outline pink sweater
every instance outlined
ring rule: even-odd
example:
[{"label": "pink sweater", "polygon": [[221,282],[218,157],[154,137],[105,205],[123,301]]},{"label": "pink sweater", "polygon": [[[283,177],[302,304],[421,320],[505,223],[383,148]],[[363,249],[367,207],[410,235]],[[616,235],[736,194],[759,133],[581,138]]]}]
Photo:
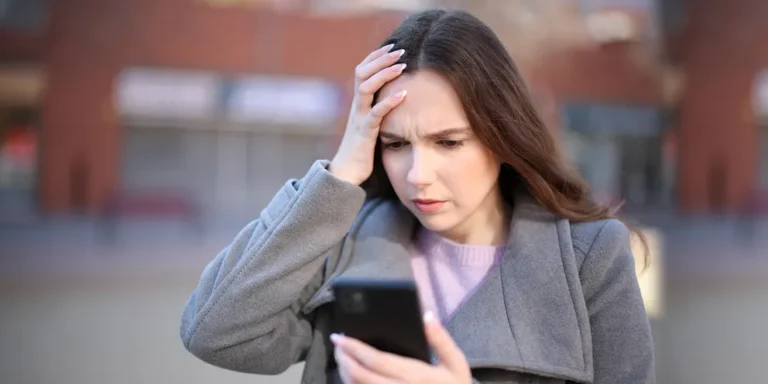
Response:
[{"label": "pink sweater", "polygon": [[432,311],[443,323],[447,322],[455,311],[466,298],[470,296],[484,279],[490,270],[501,258],[504,252],[505,246],[483,246],[458,244],[422,227],[420,227],[416,236],[416,240],[410,250],[412,267],[419,292],[421,303],[424,311]]}]

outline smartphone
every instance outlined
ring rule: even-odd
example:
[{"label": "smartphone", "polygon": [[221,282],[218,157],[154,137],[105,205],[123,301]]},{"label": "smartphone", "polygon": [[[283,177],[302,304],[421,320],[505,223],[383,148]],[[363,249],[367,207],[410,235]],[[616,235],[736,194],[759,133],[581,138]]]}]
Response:
[{"label": "smartphone", "polygon": [[429,363],[431,354],[425,333],[417,287],[414,281],[406,280],[365,280],[346,278],[340,278],[333,283],[334,300],[334,319],[336,332],[358,339],[380,350]]}]

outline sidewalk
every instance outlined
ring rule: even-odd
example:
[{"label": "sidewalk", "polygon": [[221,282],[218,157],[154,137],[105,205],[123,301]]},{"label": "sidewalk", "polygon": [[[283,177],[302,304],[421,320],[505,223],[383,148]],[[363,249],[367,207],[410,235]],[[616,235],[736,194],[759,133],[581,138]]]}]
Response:
[{"label": "sidewalk", "polygon": [[718,217],[707,217],[685,218],[668,215],[656,215],[636,218],[645,226],[655,228],[663,234],[663,250],[667,278],[684,277],[705,277],[746,276],[759,275],[768,276],[768,218],[749,221]]},{"label": "sidewalk", "polygon": [[[248,222],[206,223],[200,231],[184,222],[164,221],[126,221],[119,224],[114,241],[105,239],[101,222],[89,220],[52,219],[21,225],[0,225],[0,275],[14,275],[32,273],[56,274],[85,273],[109,269],[146,268],[175,269],[187,267],[199,268],[221,251]],[[741,222],[719,218],[684,219],[667,215],[655,215],[632,219],[642,226],[661,232],[665,274],[670,278],[693,276],[714,277],[712,276],[762,274],[768,277],[768,218],[747,224]]]},{"label": "sidewalk", "polygon": [[246,223],[206,224],[200,232],[184,222],[162,221],[127,221],[119,224],[114,238],[105,237],[101,223],[87,220],[55,219],[35,222],[26,225],[0,226],[0,278],[14,278],[54,276],[74,277],[95,274],[106,275],[140,273],[158,274],[200,272],[203,266],[230,243]]}]

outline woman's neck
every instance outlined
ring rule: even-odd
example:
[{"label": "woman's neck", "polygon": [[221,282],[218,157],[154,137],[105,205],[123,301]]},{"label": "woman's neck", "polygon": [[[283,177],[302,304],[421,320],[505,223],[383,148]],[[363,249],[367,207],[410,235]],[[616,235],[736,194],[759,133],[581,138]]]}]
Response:
[{"label": "woman's neck", "polygon": [[510,229],[511,209],[504,200],[498,188],[493,188],[491,193],[484,200],[475,212],[468,217],[465,221],[455,227],[441,233],[440,235],[452,241],[460,244],[477,245],[496,245],[498,246],[507,244]]}]

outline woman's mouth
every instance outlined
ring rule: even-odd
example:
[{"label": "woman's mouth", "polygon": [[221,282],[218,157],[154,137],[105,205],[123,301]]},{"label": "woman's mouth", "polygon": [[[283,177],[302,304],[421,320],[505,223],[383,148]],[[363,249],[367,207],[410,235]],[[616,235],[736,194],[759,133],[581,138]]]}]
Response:
[{"label": "woman's mouth", "polygon": [[423,213],[427,213],[428,214],[437,212],[440,208],[444,205],[445,201],[426,199],[413,199],[412,202],[415,208],[419,211]]}]

